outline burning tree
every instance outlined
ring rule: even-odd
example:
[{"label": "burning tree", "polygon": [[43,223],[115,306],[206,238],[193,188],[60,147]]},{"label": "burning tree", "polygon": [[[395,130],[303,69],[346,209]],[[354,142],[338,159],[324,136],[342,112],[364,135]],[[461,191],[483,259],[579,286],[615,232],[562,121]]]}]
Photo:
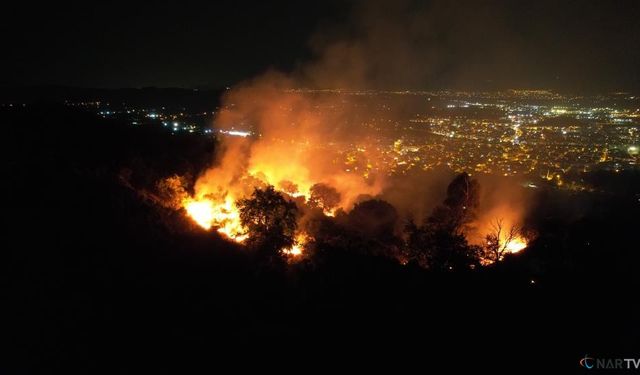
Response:
[{"label": "burning tree", "polygon": [[176,210],[182,208],[183,202],[189,195],[188,190],[184,187],[188,186],[188,180],[185,176],[173,175],[169,177],[161,180],[156,185],[157,191],[163,205]]},{"label": "burning tree", "polygon": [[491,226],[491,232],[486,235],[486,242],[483,248],[483,260],[487,263],[494,263],[503,259],[506,254],[510,253],[514,253],[519,251],[526,247],[526,242],[520,237],[521,228],[515,225],[510,226],[508,230],[506,229],[502,219],[496,219]]},{"label": "burning tree", "polygon": [[278,185],[280,190],[289,195],[295,195],[299,193],[299,189],[298,185],[292,182],[287,180],[282,180],[284,181],[280,181]]},{"label": "burning tree", "polygon": [[269,186],[265,189],[256,188],[250,198],[242,199],[237,204],[240,214],[240,222],[250,235],[246,241],[247,245],[255,248],[263,252],[269,257],[279,255],[282,249],[292,247],[295,243],[295,234],[297,227],[297,217],[298,211],[294,202],[285,199],[283,195],[276,191],[273,186]]}]

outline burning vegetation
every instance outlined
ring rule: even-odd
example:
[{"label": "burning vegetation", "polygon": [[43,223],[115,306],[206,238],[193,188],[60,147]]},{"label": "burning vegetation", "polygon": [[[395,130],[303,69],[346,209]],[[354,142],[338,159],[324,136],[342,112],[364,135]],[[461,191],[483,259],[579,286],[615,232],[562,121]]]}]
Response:
[{"label": "burning vegetation", "polygon": [[[341,41],[324,41],[328,44],[320,46],[315,60],[290,74],[270,72],[226,91],[213,125],[219,135],[219,151],[214,166],[200,174],[194,183],[186,183],[176,176],[160,184],[170,192],[170,206],[182,210],[205,230],[213,230],[247,247],[265,250],[272,255],[301,258],[300,255],[328,249],[345,248],[394,258],[403,263],[414,262],[424,267],[435,268],[473,267],[502,260],[505,254],[518,252],[526,246],[526,240],[518,232],[505,237],[503,230],[496,234],[488,223],[506,217],[509,224],[519,223],[522,212],[511,207],[498,211],[490,209],[481,200],[479,183],[463,172],[449,184],[444,201],[438,205],[441,195],[425,193],[423,186],[428,183],[423,179],[399,176],[386,160],[379,138],[393,136],[392,125],[400,116],[401,106],[392,108],[381,103],[344,106],[343,97],[328,90],[301,90],[300,87],[327,85],[335,87],[367,87],[377,69],[368,66],[367,59],[362,59],[375,44],[353,42],[353,46],[362,46],[347,54]],[[367,123],[373,112],[390,121],[389,128]],[[356,69],[344,71],[343,65]],[[335,61],[345,61],[339,68]]]},{"label": "burning vegetation", "polygon": [[[394,258],[403,264],[413,262],[425,268],[449,270],[487,265],[503,260],[506,255],[521,252],[528,244],[519,227],[499,218],[484,226],[479,225],[480,184],[465,173],[459,174],[448,186],[445,199],[419,224],[411,220],[403,226],[405,219],[392,204],[371,195],[361,195],[351,206],[339,190],[327,182],[310,183],[307,179],[274,181],[265,176],[278,174],[258,171],[238,173],[221,165],[208,170],[190,187],[187,180],[178,176],[171,176],[157,185],[169,207],[182,211],[204,230],[214,230],[225,237],[263,254],[270,259],[283,258],[292,261],[303,259],[319,250],[330,248],[346,248]],[[230,139],[225,150],[250,150],[249,145]],[[473,244],[467,240],[482,232],[482,240]],[[222,159],[232,163],[238,163],[237,157],[230,159],[228,154],[223,154]],[[304,170],[306,166],[293,166],[292,169]],[[368,185],[365,178],[357,184]],[[347,193],[354,196],[358,191]]]}]

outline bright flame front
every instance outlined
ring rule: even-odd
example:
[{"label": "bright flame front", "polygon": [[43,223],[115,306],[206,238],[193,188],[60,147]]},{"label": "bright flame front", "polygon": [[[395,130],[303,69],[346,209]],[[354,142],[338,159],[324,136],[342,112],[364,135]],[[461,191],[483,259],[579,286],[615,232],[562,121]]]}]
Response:
[{"label": "bright flame front", "polygon": [[304,251],[304,247],[308,240],[308,236],[304,233],[300,233],[295,236],[294,244],[291,247],[282,249],[283,254],[293,257],[298,257],[302,255]]},{"label": "bright flame front", "polygon": [[212,226],[214,219],[213,211],[214,211],[212,202],[208,200],[196,201],[197,200],[186,201],[184,206],[189,216],[199,225],[208,231]]},{"label": "bright flame front", "polygon": [[507,243],[505,248],[508,253],[517,253],[521,251],[527,247],[527,243],[526,240],[521,237],[516,237]]},{"label": "bright flame front", "polygon": [[186,210],[188,215],[199,225],[206,230],[216,227],[218,232],[238,242],[243,242],[247,237],[246,232],[241,224],[239,212],[232,198],[226,197],[223,203],[217,203],[210,199],[205,198],[199,199],[190,198],[186,199],[183,205]]}]

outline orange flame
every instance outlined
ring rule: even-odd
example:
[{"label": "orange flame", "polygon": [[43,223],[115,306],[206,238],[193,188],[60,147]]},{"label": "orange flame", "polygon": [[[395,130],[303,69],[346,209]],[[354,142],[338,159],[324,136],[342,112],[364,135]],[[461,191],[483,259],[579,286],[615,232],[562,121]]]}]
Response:
[{"label": "orange flame", "polygon": [[206,230],[210,229],[214,220],[213,209],[213,203],[207,200],[201,201],[195,201],[185,202],[185,208],[189,216],[199,225]]},{"label": "orange flame", "polygon": [[517,253],[521,251],[527,247],[527,241],[523,238],[519,236],[517,236],[507,243],[505,248],[507,252],[512,253]]},{"label": "orange flame", "polygon": [[302,232],[296,235],[294,243],[291,247],[282,249],[282,253],[289,256],[294,257],[300,257],[304,252],[304,246],[308,241],[308,237],[306,233]]},{"label": "orange flame", "polygon": [[223,202],[217,203],[210,199],[206,198],[199,199],[189,198],[185,199],[183,205],[189,216],[199,225],[206,230],[216,227],[218,232],[224,234],[225,236],[238,242],[242,242],[248,237],[245,230],[241,224],[239,212],[232,197],[227,196]]},{"label": "orange flame", "polygon": [[335,217],[337,209],[336,211],[335,207],[334,209],[328,209],[324,208],[323,211],[324,215],[330,217]]}]

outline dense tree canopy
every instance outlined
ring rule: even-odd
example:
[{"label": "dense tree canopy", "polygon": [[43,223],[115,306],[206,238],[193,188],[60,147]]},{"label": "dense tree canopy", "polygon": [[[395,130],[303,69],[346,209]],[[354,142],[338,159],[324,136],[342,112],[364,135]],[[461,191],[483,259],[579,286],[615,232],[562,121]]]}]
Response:
[{"label": "dense tree canopy", "polygon": [[438,206],[427,220],[428,224],[450,233],[462,234],[466,228],[466,226],[476,218],[476,214],[479,204],[479,200],[480,186],[477,180],[473,180],[467,173],[461,173],[448,185],[446,197],[442,204]]},{"label": "dense tree canopy", "polygon": [[250,198],[239,200],[238,205],[240,212],[240,219],[242,224],[251,234],[247,240],[247,244],[258,249],[271,257],[277,255],[282,248],[291,247],[294,243],[294,237],[297,226],[297,215],[298,211],[295,203],[284,198],[282,194],[278,193],[273,186],[269,186],[265,189],[256,188]]},{"label": "dense tree canopy", "polygon": [[431,215],[425,220],[423,225],[416,225],[412,220],[405,228],[407,240],[406,249],[409,259],[416,261],[423,266],[435,269],[453,270],[459,268],[471,268],[478,265],[481,255],[481,249],[468,244],[464,234],[467,225],[475,219],[479,201],[479,184],[476,180],[472,180],[468,174],[462,173],[455,177],[447,189],[447,195],[442,204],[436,207]]},{"label": "dense tree canopy", "polygon": [[332,210],[337,207],[341,200],[341,196],[339,192],[334,188],[328,185],[321,183],[317,183],[311,187],[310,192],[309,204],[315,207],[318,207],[324,210]]}]

